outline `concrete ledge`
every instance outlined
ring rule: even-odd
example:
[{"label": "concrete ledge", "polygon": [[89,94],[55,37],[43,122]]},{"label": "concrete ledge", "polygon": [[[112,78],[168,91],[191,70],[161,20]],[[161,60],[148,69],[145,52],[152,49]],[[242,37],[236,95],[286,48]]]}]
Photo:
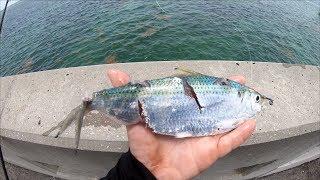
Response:
[{"label": "concrete ledge", "polygon": [[[74,127],[68,128],[61,138],[41,137],[42,133],[62,120],[68,112],[81,102],[81,98],[101,89],[111,87],[105,76],[105,71],[112,68],[121,69],[131,74],[133,80],[139,80],[163,77],[174,74],[173,67],[182,66],[210,75],[227,77],[232,75],[241,74],[246,76],[248,85],[257,88],[263,93],[272,96],[275,101],[274,106],[267,107],[257,117],[257,130],[254,135],[246,144],[247,145],[277,140],[315,131],[320,129],[319,67],[304,65],[292,65],[276,63],[254,62],[214,61],[177,61],[173,62],[152,62],[130,63],[90,66],[53,70],[5,77],[1,77],[1,135],[5,137],[42,144],[69,148],[73,148]],[[102,117],[87,117],[81,135],[80,149],[86,150],[107,151],[117,152],[126,150],[126,133],[124,127],[113,127]]]},{"label": "concrete ledge", "polygon": [[[62,138],[44,137],[41,134],[62,120],[69,112],[81,102],[81,98],[103,88],[111,87],[105,76],[106,69],[116,68],[128,72],[134,80],[152,79],[172,75],[174,72],[172,68],[178,66],[187,67],[206,74],[226,77],[238,74],[246,76],[248,85],[257,89],[261,92],[275,98],[274,106],[267,107],[257,117],[257,129],[253,136],[245,145],[249,145],[278,140],[320,130],[320,95],[319,90],[320,68],[316,66],[258,62],[210,61],[172,61],[170,62],[150,62],[130,63],[90,66],[53,70],[5,77],[1,77],[1,136],[14,139],[46,145],[69,148],[74,148],[74,125],[67,129]],[[110,127],[107,121],[99,115],[89,115],[86,119],[82,131],[79,149],[84,150],[114,152],[121,152],[127,150],[127,141],[125,127]]]},{"label": "concrete ledge", "polygon": [[55,70],[4,77],[0,78],[1,87],[0,132],[5,160],[20,166],[53,176],[70,179],[96,179],[105,175],[110,168],[116,163],[120,153],[127,150],[127,140],[125,127],[112,125],[109,121],[99,114],[89,114],[84,120],[79,149],[83,150],[76,155],[73,150],[74,146],[74,125],[68,128],[61,138],[45,137],[41,134],[59,122],[76,106],[81,102],[81,98],[101,89],[111,87],[105,76],[106,69],[116,68],[127,72],[131,75],[133,80],[140,80],[158,78],[174,74],[173,67],[180,66],[189,68],[210,75],[226,77],[239,74],[246,76],[248,85],[257,89],[262,93],[272,97],[275,101],[273,106],[268,106],[256,117],[257,123],[257,128],[251,139],[243,145],[225,157],[221,159],[206,171],[199,175],[199,178],[210,179],[246,179],[263,176],[284,170],[320,156],[320,68],[315,66],[257,62],[211,61],[177,61],[173,62],[150,62],[115,64],[72,68]]}]

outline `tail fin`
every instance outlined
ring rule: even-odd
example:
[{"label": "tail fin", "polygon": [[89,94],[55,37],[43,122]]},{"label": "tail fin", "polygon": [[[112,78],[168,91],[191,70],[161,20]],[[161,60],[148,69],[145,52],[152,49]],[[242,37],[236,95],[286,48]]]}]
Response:
[{"label": "tail fin", "polygon": [[81,130],[83,122],[84,115],[88,113],[91,109],[90,107],[92,100],[90,99],[84,99],[81,106],[81,110],[79,112],[76,117],[76,124],[75,128],[76,126],[75,133],[76,131],[75,139],[75,143],[76,149],[78,149],[80,138]]},{"label": "tail fin", "polygon": [[65,119],[61,121],[58,125],[53,127],[47,131],[42,134],[43,136],[47,136],[52,132],[57,129],[60,128],[58,132],[55,137],[56,138],[65,131],[66,128],[70,126],[69,125],[75,120],[75,116],[82,110],[81,106],[83,105],[79,105],[70,112]]},{"label": "tail fin", "polygon": [[59,130],[57,134],[53,137],[57,138],[68,128],[73,121],[77,122],[75,128],[76,126],[75,132],[76,130],[75,141],[75,148],[78,149],[81,131],[82,124],[84,115],[90,110],[91,99],[84,99],[81,105],[78,106],[72,110],[71,111],[64,120],[61,121],[57,126],[53,127],[47,131],[42,134],[44,136],[48,136],[50,133],[59,128]]}]

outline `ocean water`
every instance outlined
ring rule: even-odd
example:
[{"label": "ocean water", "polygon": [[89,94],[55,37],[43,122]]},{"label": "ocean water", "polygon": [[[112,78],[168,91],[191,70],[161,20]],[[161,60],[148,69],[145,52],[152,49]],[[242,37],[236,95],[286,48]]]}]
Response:
[{"label": "ocean water", "polygon": [[112,63],[147,61],[194,60],[245,60],[320,65],[320,1],[281,1],[277,0],[255,1],[137,1],[118,1],[96,0],[87,1],[75,0],[64,1],[42,0],[35,1],[22,0],[10,6],[7,10],[0,42],[1,76],[67,67]]}]

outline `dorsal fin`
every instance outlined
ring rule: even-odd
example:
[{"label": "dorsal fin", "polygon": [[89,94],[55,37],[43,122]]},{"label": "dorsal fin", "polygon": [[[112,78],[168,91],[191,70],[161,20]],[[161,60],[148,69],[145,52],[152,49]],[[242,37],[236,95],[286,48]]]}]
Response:
[{"label": "dorsal fin", "polygon": [[184,74],[179,74],[179,76],[194,75],[202,75],[206,76],[207,75],[191,70],[186,68],[176,67],[173,69],[181,72]]},{"label": "dorsal fin", "polygon": [[217,80],[213,83],[225,86],[229,86],[230,84],[230,80],[226,78],[217,78]]}]

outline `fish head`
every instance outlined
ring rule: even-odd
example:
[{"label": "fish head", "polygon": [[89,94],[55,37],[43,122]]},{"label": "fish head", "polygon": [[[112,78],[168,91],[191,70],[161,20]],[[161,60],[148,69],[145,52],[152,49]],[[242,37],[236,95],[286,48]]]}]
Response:
[{"label": "fish head", "polygon": [[248,105],[251,109],[251,111],[256,112],[261,111],[261,107],[265,104],[273,105],[273,101],[272,99],[267,97],[252,89],[248,89],[250,90],[246,91],[246,96],[245,94],[246,101]]}]

